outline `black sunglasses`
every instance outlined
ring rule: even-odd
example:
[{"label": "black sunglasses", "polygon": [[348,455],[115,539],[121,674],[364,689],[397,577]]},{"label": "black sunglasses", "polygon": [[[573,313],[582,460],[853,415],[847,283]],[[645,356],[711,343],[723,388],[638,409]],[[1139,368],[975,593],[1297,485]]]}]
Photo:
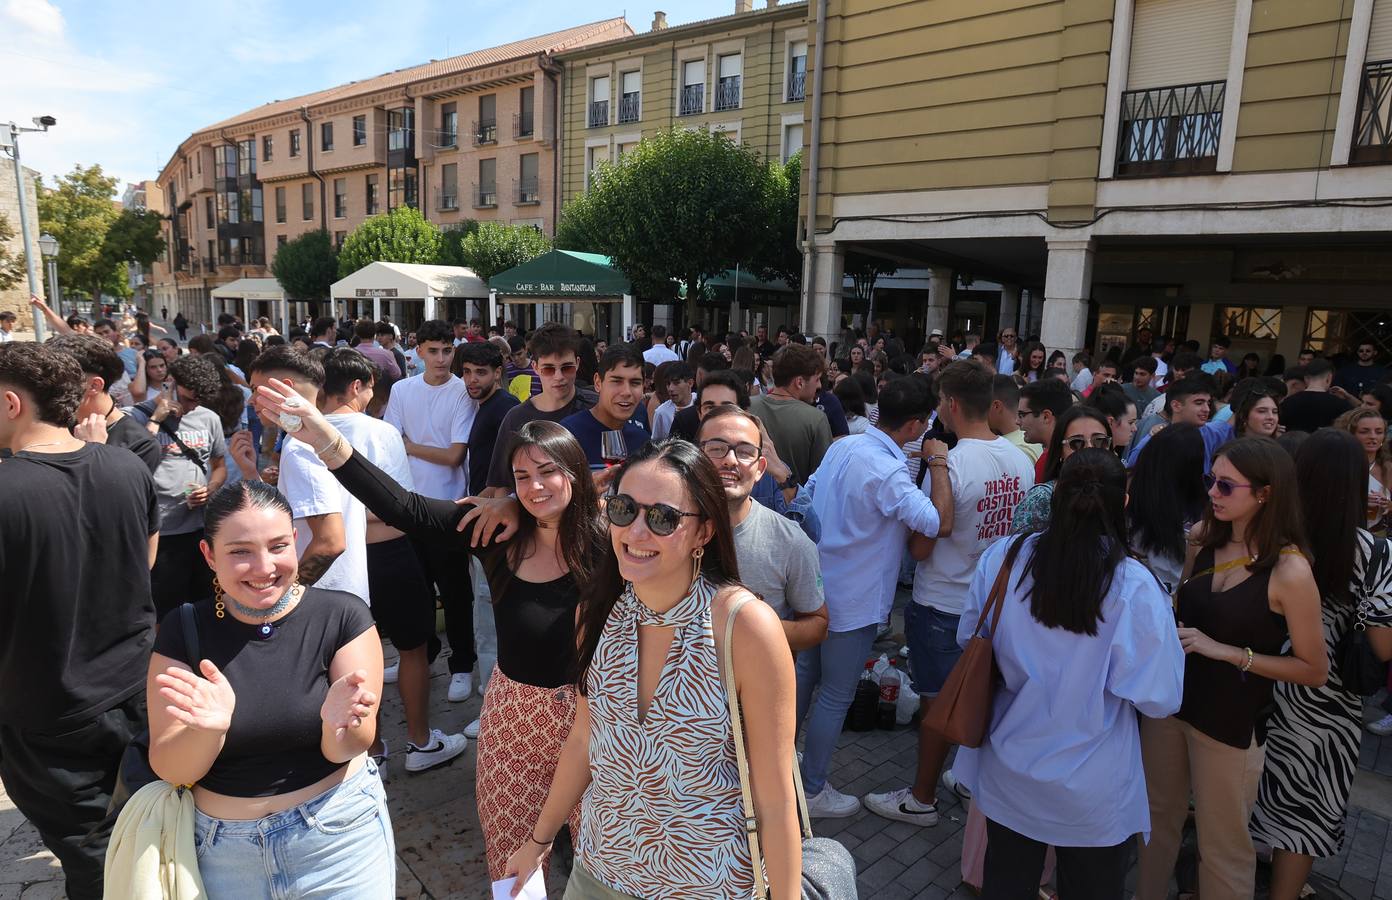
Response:
[{"label": "black sunglasses", "polygon": [[616,494],[605,498],[607,517],[611,523],[620,527],[627,527],[636,520],[640,510],[645,510],[645,520],[647,527],[655,536],[670,536],[679,527],[682,517],[699,517],[699,513],[685,512],[663,503],[649,504],[640,504],[630,496],[625,494]]},{"label": "black sunglasses", "polygon": [[1253,484],[1245,484],[1233,482],[1227,479],[1217,478],[1211,473],[1208,473],[1203,476],[1203,482],[1207,491],[1211,491],[1216,488],[1219,495],[1226,498],[1231,496],[1236,488],[1252,488]]}]

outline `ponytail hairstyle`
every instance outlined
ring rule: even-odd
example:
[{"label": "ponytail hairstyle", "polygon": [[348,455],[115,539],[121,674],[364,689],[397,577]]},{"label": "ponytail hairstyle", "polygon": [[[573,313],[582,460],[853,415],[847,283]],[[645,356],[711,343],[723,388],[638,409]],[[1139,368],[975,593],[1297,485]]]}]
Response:
[{"label": "ponytail hairstyle", "polygon": [[1027,563],[1033,580],[1030,596],[1030,614],[1043,626],[1091,636],[1098,634],[1097,623],[1102,620],[1102,604],[1111,587],[1117,567],[1123,564],[1127,554],[1127,536],[1125,515],[1126,469],[1116,455],[1102,449],[1086,448],[1071,455],[1061,468],[1051,503],[1051,516],[1045,529],[1036,540]]},{"label": "ponytail hairstyle", "polygon": [[292,508],[286,499],[276,488],[261,481],[248,481],[244,480],[223,486],[213,495],[204,508],[204,538],[210,547],[226,519],[234,514],[247,509],[274,509],[283,512],[288,519],[293,519]]}]

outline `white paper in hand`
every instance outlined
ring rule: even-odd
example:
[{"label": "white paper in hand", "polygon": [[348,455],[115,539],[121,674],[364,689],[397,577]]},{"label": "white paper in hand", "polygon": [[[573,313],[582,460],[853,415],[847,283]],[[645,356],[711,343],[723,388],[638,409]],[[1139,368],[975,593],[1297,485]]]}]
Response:
[{"label": "white paper in hand", "polygon": [[[538,868],[526,883],[518,894],[516,900],[546,900],[545,884],[542,873],[542,869]],[[513,876],[492,883],[492,900],[513,900],[510,893],[516,880]]]}]

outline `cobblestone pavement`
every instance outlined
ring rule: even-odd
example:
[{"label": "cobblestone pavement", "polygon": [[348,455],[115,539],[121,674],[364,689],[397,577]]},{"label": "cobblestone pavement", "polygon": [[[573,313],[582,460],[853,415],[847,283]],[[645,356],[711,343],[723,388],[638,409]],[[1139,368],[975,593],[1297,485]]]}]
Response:
[{"label": "cobblestone pavement", "polygon": [[[398,897],[413,900],[489,898],[482,839],[474,803],[474,745],[449,766],[418,775],[407,775],[400,756],[389,758],[387,790],[397,842]],[[861,900],[935,900],[973,896],[960,882],[960,857],[966,812],[956,798],[944,792],[941,824],[929,829],[888,821],[863,811],[851,818],[815,821],[815,833],[842,841],[856,859]],[[1392,899],[1392,739],[1365,734],[1344,853],[1318,863],[1315,873],[1343,891],[1320,896]],[[916,734],[906,727],[894,730],[843,734],[829,779],[838,790],[858,796],[911,783],[915,767]],[[0,788],[0,900],[51,900],[63,897],[61,869]],[[435,663],[433,725],[457,733],[479,714],[480,698],[456,705],[445,700],[448,674],[443,658]],[[394,755],[403,749],[404,722],[398,697],[389,685],[383,709],[384,732]],[[554,872],[549,896],[561,898],[565,878]],[[877,645],[877,652],[897,651],[896,634]],[[1370,720],[1382,714],[1371,705],[1366,715]]]}]

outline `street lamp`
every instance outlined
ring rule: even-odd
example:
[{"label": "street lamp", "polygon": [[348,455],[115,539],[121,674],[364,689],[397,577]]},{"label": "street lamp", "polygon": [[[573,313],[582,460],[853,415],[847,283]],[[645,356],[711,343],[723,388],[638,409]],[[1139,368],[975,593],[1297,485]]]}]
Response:
[{"label": "street lamp", "polygon": [[[0,140],[8,141],[0,144],[0,149],[9,155],[13,161],[16,180],[20,223],[25,255],[29,290],[34,297],[39,295],[40,287],[26,200],[26,186],[20,158],[18,140],[20,133],[45,132],[57,123],[53,116],[41,116],[31,119],[36,127],[22,127],[11,121],[0,131]],[[42,314],[36,307],[33,311],[35,338],[40,343],[46,338],[46,324]]]},{"label": "street lamp", "polygon": [[61,315],[61,295],[58,282],[58,271],[57,267],[60,244],[58,240],[45,231],[38,240],[39,247],[47,266],[47,273],[50,308]]}]

